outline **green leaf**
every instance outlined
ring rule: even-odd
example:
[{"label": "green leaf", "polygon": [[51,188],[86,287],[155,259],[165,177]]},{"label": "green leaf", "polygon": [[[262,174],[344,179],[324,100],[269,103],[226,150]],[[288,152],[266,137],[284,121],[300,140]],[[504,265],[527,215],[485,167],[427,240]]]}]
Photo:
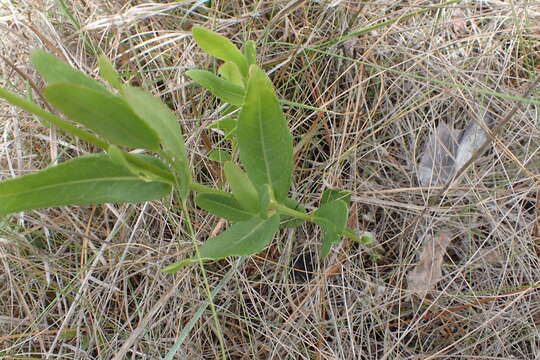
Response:
[{"label": "green leaf", "polygon": [[13,105],[21,108],[28,112],[36,115],[43,119],[48,121],[69,134],[73,134],[81,139],[90,143],[104,150],[108,148],[108,144],[100,139],[65,120],[43,109],[36,104],[29,101],[21,97],[2,88],[0,88],[0,97],[6,100]]},{"label": "green leaf", "polygon": [[292,143],[292,137],[270,80],[262,70],[253,64],[250,69],[250,73],[244,105],[240,114],[236,132],[238,140],[241,160],[250,178],[257,187],[268,184],[272,187],[276,200],[281,201],[285,199],[289,190],[291,181],[293,148]]},{"label": "green leaf", "polygon": [[140,202],[162,198],[171,192],[171,186],[163,182],[147,182],[134,175],[126,168],[115,163],[105,154],[80,157],[32,174],[9,180],[0,183],[0,216],[15,212],[54,206],[73,205],[86,205],[108,203]]},{"label": "green leaf", "polygon": [[230,81],[221,78],[210,72],[202,70],[190,70],[184,73],[196,82],[210,91],[215,96],[225,102],[235,105],[242,105],[244,102],[244,89]]},{"label": "green leaf", "polygon": [[[162,269],[161,268],[161,272],[171,274],[173,274],[179,271],[183,268],[190,265],[195,264],[196,264],[200,261],[196,258],[188,258],[175,263],[169,265]],[[208,258],[202,258],[201,261],[205,261],[212,260],[214,259]]]},{"label": "green leaf", "polygon": [[240,70],[243,76],[247,77],[248,71],[248,64],[245,58],[237,47],[228,39],[210,30],[200,27],[193,27],[192,32],[193,36],[199,47],[209,54],[219,59],[232,62],[236,64]]},{"label": "green leaf", "polygon": [[218,70],[218,74],[225,79],[243,88],[244,86],[243,77],[237,65],[231,62],[226,62],[220,66]]},{"label": "green leaf", "polygon": [[258,188],[259,200],[259,213],[262,218],[265,219],[268,217],[268,212],[271,199],[273,195],[272,196],[272,191],[271,187],[267,184],[266,184]]},{"label": "green leaf", "polygon": [[151,156],[146,155],[142,157],[127,152],[123,152],[123,155],[128,162],[132,165],[149,172],[153,175],[157,175],[159,179],[163,179],[159,181],[164,181],[170,184],[176,184],[174,175],[170,172],[170,168],[164,164],[159,160]]},{"label": "green leaf", "polygon": [[227,151],[216,149],[214,150],[213,150],[208,154],[208,158],[213,161],[224,163],[231,160],[232,158],[231,154]]},{"label": "green leaf", "polygon": [[209,212],[218,216],[234,222],[251,219],[256,215],[243,209],[242,207],[234,197],[226,193],[222,194],[208,193],[202,193],[197,195],[195,199],[196,204],[201,208]]},{"label": "green leaf", "polygon": [[114,68],[113,64],[111,62],[105,55],[101,55],[98,60],[98,65],[100,69],[100,73],[101,77],[107,81],[111,86],[121,92],[123,86],[119,75]]},{"label": "green leaf", "polygon": [[[108,149],[107,148],[107,152],[111,161],[121,166],[123,166],[129,169],[129,164],[121,149],[114,145],[110,145]],[[129,170],[133,172],[131,169]]]},{"label": "green leaf", "polygon": [[[137,164],[130,162],[128,158],[128,154],[114,145],[110,145],[107,152],[111,161],[121,166],[125,167],[134,175],[138,176],[142,180],[148,182],[154,181],[167,182],[172,184],[172,182],[167,179],[160,176]],[[159,169],[168,173],[168,178],[174,177],[168,171],[166,166],[157,159],[152,157],[148,158],[153,160],[151,162],[146,159],[141,157],[137,157],[144,165],[148,164],[154,166],[158,165]]]},{"label": "green leaf", "polygon": [[334,200],[342,200],[348,205],[346,206],[350,206],[351,200],[351,193],[347,191],[343,190],[327,189],[323,192],[321,199],[321,205],[323,205]]},{"label": "green leaf", "polygon": [[229,104],[225,104],[220,111],[220,115],[225,118],[230,115],[231,117],[229,118],[233,118],[235,112],[237,112],[241,107],[241,106]]},{"label": "green leaf", "polygon": [[54,106],[71,119],[91,129],[104,138],[115,144],[135,148],[143,148],[159,152],[159,139],[156,134],[144,121],[140,119],[120,97],[108,93],[104,93],[70,83],[56,83],[46,88],[43,93],[46,99]]},{"label": "green leaf", "polygon": [[329,253],[331,245],[339,242],[341,238],[341,234],[345,228],[348,220],[348,208],[346,203],[341,200],[334,200],[325,204],[320,208],[315,211],[315,221],[322,229],[324,234],[323,235],[321,250],[321,258],[325,258]]},{"label": "green leaf", "polygon": [[[293,228],[299,226],[305,222],[305,220],[286,215],[281,215],[281,222],[280,226],[282,227]],[[301,212],[305,214],[307,212],[305,207],[301,205],[298,201],[292,198],[287,198],[283,201],[283,205],[284,205],[291,209]]]},{"label": "green leaf", "polygon": [[98,91],[108,93],[107,89],[102,84],[70,66],[66,63],[53,55],[40,50],[37,50],[32,53],[31,59],[32,63],[48,85],[60,82],[65,82],[79,85]]},{"label": "green leaf", "polygon": [[258,192],[249,178],[238,166],[231,162],[227,162],[224,166],[224,170],[225,176],[233,194],[236,199],[243,208],[248,211],[256,214],[259,210],[259,205]]},{"label": "green leaf", "polygon": [[243,50],[243,54],[247,61],[249,65],[256,65],[256,45],[254,41],[252,40],[248,40],[248,41],[244,43]]},{"label": "green leaf", "polygon": [[233,138],[235,134],[237,125],[239,121],[233,118],[226,118],[224,119],[218,120],[214,122],[207,127],[210,129],[218,129],[222,131],[223,131],[224,138],[229,140]]},{"label": "green leaf", "polygon": [[246,256],[260,252],[269,244],[279,228],[279,215],[276,214],[266,220],[259,217],[255,217],[249,220],[236,223],[224,232],[217,236],[206,241],[200,248],[200,256],[203,258],[220,259],[230,256]]},{"label": "green leaf", "polygon": [[144,121],[157,135],[160,138],[163,150],[173,169],[176,176],[181,197],[186,199],[191,181],[191,172],[181,128],[173,111],[168,107],[157,97],[141,89],[128,86],[124,86],[122,92],[124,99],[138,117]]}]

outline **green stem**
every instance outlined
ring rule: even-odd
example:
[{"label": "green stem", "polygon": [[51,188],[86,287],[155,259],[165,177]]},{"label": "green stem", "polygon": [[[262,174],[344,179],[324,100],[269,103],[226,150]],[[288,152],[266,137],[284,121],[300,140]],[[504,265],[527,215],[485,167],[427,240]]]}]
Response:
[{"label": "green stem", "polygon": [[362,243],[363,244],[367,246],[371,246],[373,243],[371,239],[367,237],[358,237],[353,229],[346,227],[342,233],[343,236],[347,237],[356,242]]},{"label": "green stem", "polygon": [[276,200],[271,200],[269,205],[269,209],[273,209],[282,214],[288,215],[297,218],[307,221],[314,222],[315,220],[315,216],[311,214],[301,212],[290,208],[282,204],[275,201]]},{"label": "green stem", "polygon": [[[269,208],[275,210],[280,213],[287,215],[307,221],[315,222],[315,215],[312,213],[310,214],[297,211],[298,210],[291,209],[284,205],[272,200],[270,204]],[[363,244],[367,246],[372,245],[372,241],[367,237],[358,237],[353,229],[346,227],[341,234],[341,235],[351,239],[352,240]]]},{"label": "green stem", "polygon": [[57,116],[43,109],[36,104],[29,101],[21,97],[2,88],[0,88],[0,98],[4,99],[14,106],[19,107],[45,120],[50,122],[58,127],[62,130],[75,136],[104,150],[108,149],[108,144],[94,136],[80,129]]},{"label": "green stem", "polygon": [[213,295],[210,286],[206,270],[204,266],[203,258],[201,257],[199,247],[197,243],[196,235],[190,218],[189,211],[185,200],[182,203],[182,210],[185,216],[185,220],[192,243],[195,249],[196,256],[199,266],[203,280],[204,285],[210,308],[216,329],[215,329],[219,344],[221,352],[222,360],[227,360],[225,345],[225,343],[215,304]]}]

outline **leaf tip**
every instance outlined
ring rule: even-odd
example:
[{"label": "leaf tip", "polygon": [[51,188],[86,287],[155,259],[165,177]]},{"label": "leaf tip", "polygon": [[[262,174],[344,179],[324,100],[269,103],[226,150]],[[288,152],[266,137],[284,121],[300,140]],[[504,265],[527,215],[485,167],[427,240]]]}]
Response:
[{"label": "leaf tip", "polygon": [[172,274],[176,273],[185,267],[205,261],[214,260],[213,258],[209,258],[205,257],[200,258],[192,257],[169,265],[165,267],[160,270],[162,273]]}]

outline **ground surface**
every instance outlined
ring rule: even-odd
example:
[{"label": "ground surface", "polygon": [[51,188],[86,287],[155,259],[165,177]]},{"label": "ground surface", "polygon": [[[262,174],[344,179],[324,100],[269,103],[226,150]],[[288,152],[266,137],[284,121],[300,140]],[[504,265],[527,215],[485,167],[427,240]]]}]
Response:
[{"label": "ground surface", "polygon": [[[243,260],[231,259],[205,265],[219,323],[205,305],[209,299],[198,267],[187,268],[174,276],[159,273],[161,267],[192,254],[193,246],[185,228],[185,215],[171,199],[143,204],[66,207],[28,212],[0,219],[0,359],[159,359],[223,359],[284,359],[532,359],[540,356],[539,240],[539,89],[526,90],[538,73],[540,45],[540,5],[532,1],[453,1],[437,6],[438,2],[266,1],[163,2],[88,0],[73,1],[1,0],[0,5],[0,82],[5,88],[39,100],[29,81],[39,88],[44,85],[29,65],[29,52],[37,47],[54,53],[96,77],[96,56],[105,52],[132,83],[149,88],[174,108],[186,134],[190,160],[199,181],[219,184],[220,164],[208,159],[209,146],[227,146],[219,135],[204,128],[219,116],[217,103],[208,93],[190,85],[184,71],[191,68],[213,69],[216,64],[196,48],[188,30],[194,25],[204,25],[227,36],[239,44],[248,39],[257,40],[259,62],[269,71],[282,98],[318,109],[285,108],[297,144],[294,193],[309,208],[315,207],[324,188],[341,187],[353,192],[350,226],[373,233],[385,256],[373,262],[363,248],[346,240],[334,249],[327,260],[318,260],[319,230],[311,224],[283,232],[264,253]],[[0,178],[9,179],[96,150],[47,127],[36,118],[1,102]],[[496,124],[487,149],[441,198],[436,197],[443,187],[420,187],[417,177],[419,159],[430,134],[442,122],[460,130],[487,117]],[[200,242],[227,225],[198,209],[188,211]],[[414,288],[411,273],[419,261],[434,274],[440,257],[440,279],[427,276],[425,297]],[[441,239],[446,239],[446,251],[436,250]]]}]

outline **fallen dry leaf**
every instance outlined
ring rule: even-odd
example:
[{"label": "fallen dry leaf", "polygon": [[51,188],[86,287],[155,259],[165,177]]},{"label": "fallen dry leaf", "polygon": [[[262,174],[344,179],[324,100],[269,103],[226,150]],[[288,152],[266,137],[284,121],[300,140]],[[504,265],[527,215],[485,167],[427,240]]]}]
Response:
[{"label": "fallen dry leaf", "polygon": [[435,286],[442,276],[441,267],[443,261],[443,257],[450,242],[450,237],[448,233],[440,232],[435,237],[428,240],[420,256],[419,263],[411,270],[407,276],[408,285],[408,289],[421,298],[425,297],[429,291],[433,290]]},{"label": "fallen dry leaf", "polygon": [[456,9],[452,17],[456,20],[453,20],[452,27],[454,32],[459,35],[464,35],[469,33],[470,31],[467,25],[467,22],[466,15],[462,9]]},{"label": "fallen dry leaf", "polygon": [[434,129],[424,147],[423,155],[421,158],[418,170],[418,178],[421,186],[441,186],[446,184],[454,174],[454,159],[459,143],[460,131],[450,128],[446,123],[442,122]]},{"label": "fallen dry leaf", "polygon": [[[421,186],[442,186],[452,179],[456,173],[469,161],[477,150],[481,148],[484,143],[487,139],[487,134],[481,125],[475,121],[471,121],[464,130],[458,130],[453,128],[442,122],[436,127],[430,135],[424,147],[422,156],[419,163],[417,174],[419,182]],[[483,117],[483,121],[488,128],[493,126],[493,120],[486,113]]]},{"label": "fallen dry leaf", "polygon": [[459,147],[455,156],[454,171],[458,171],[462,167],[469,161],[477,150],[481,148],[484,143],[487,139],[487,135],[483,128],[476,122],[471,122],[463,132],[460,139],[459,143]]}]

